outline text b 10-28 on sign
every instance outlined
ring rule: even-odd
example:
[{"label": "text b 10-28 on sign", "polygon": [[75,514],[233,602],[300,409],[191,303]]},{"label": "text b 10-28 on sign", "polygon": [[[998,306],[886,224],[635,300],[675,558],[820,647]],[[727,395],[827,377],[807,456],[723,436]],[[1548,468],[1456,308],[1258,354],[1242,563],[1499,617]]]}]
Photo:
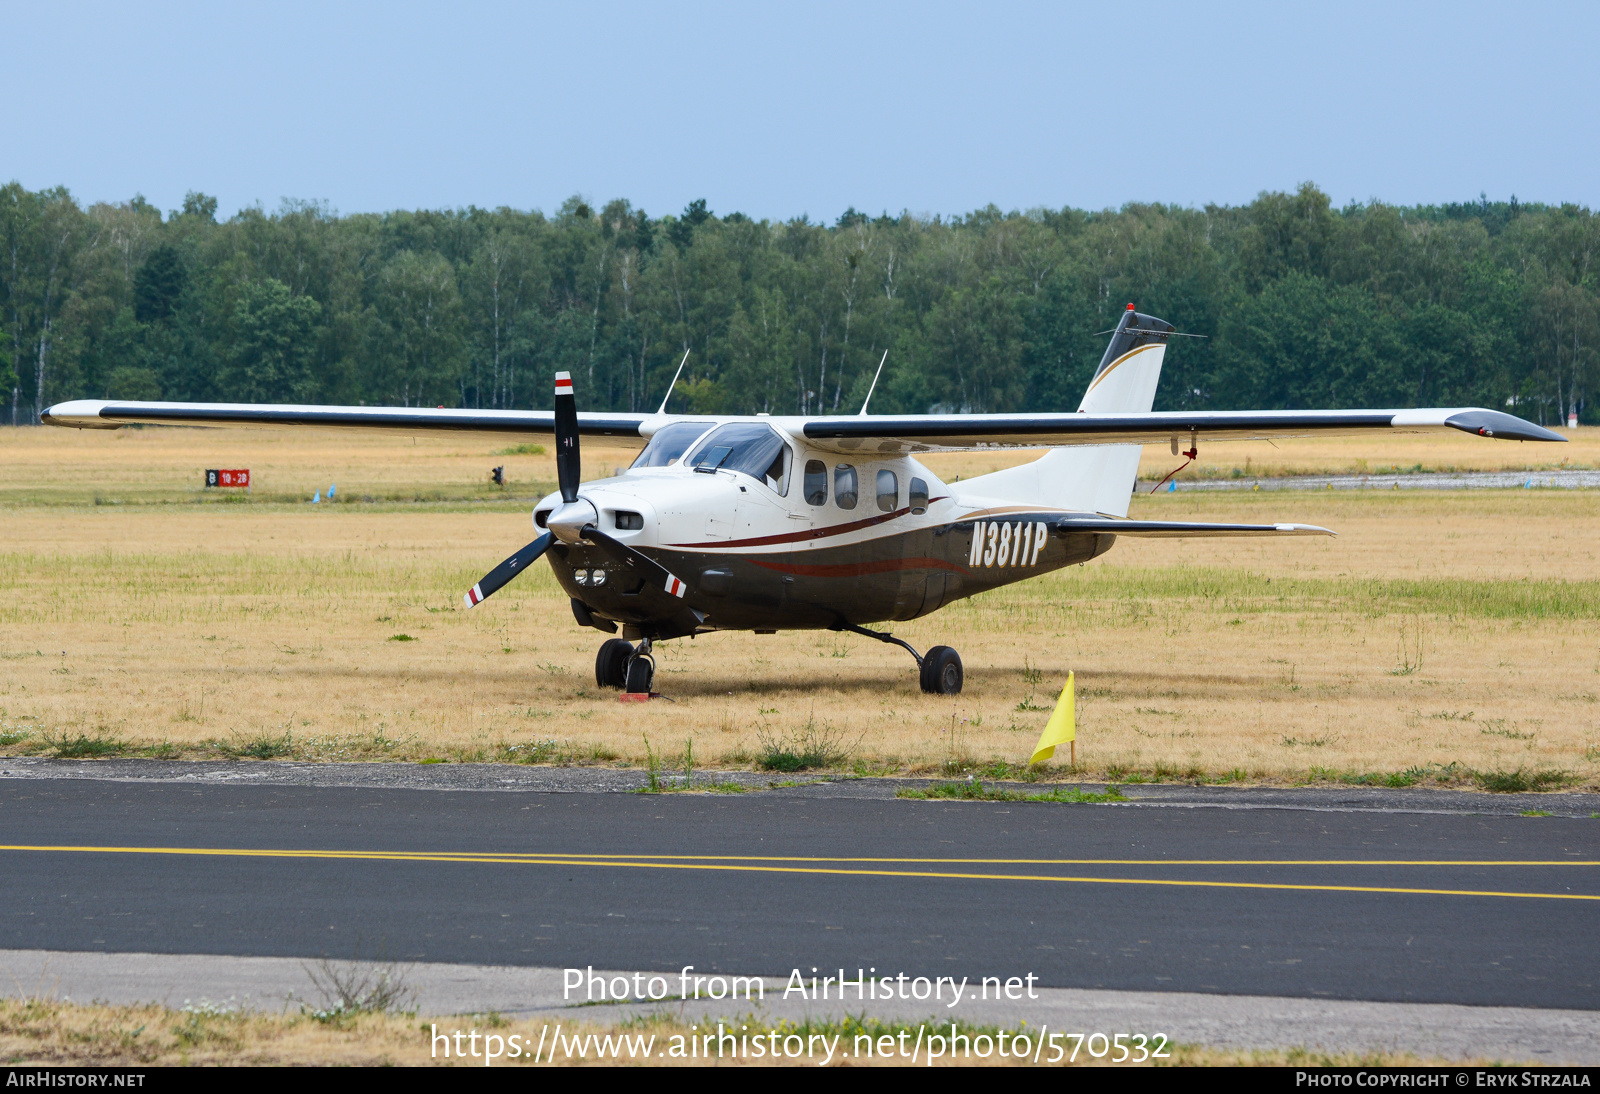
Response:
[{"label": "text b 10-28 on sign", "polygon": [[246,469],[207,469],[205,473],[205,487],[210,488],[217,487],[246,488],[250,487],[250,471]]}]

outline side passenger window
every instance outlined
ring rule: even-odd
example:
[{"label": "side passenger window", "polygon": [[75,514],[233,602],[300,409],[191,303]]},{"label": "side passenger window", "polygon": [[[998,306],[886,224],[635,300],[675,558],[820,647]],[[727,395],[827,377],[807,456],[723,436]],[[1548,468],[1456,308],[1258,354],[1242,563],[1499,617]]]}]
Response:
[{"label": "side passenger window", "polygon": [[928,506],[929,498],[928,485],[924,479],[914,477],[910,480],[909,495],[909,506],[913,514],[921,514],[925,512]]},{"label": "side passenger window", "polygon": [[839,508],[852,511],[856,506],[858,499],[858,479],[856,470],[852,465],[840,464],[834,468],[834,491],[835,501]]},{"label": "side passenger window", "polygon": [[826,504],[827,496],[827,470],[824,461],[814,459],[806,461],[804,476],[804,496],[807,503],[814,505]]},{"label": "side passenger window", "polygon": [[885,469],[877,471],[876,480],[877,504],[881,512],[892,512],[898,507],[898,483],[896,474],[890,470]]}]

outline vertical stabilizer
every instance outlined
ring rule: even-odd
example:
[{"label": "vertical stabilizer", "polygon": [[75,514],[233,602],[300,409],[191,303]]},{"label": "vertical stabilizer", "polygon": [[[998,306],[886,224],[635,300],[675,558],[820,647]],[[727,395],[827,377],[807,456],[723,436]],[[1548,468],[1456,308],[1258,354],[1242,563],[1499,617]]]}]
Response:
[{"label": "vertical stabilizer", "polygon": [[1175,329],[1173,325],[1155,317],[1136,312],[1131,302],[1124,312],[1078,409],[1082,413],[1142,413],[1151,411],[1168,339]]},{"label": "vertical stabilizer", "polygon": [[[1141,452],[1140,445],[1103,445],[1055,449],[1030,463],[970,480],[962,485],[983,496],[1123,517],[1127,514]],[[1120,320],[1078,410],[1094,414],[1145,413],[1151,411],[1168,340],[1175,327],[1165,321],[1136,311],[1130,302]]]}]

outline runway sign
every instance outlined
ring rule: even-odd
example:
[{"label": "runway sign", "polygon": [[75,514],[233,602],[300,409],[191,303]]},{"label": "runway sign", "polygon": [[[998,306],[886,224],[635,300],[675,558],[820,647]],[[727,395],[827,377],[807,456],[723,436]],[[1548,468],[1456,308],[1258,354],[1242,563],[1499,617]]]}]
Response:
[{"label": "runway sign", "polygon": [[205,473],[205,484],[207,488],[218,487],[248,488],[250,484],[250,471],[246,469],[207,469]]}]

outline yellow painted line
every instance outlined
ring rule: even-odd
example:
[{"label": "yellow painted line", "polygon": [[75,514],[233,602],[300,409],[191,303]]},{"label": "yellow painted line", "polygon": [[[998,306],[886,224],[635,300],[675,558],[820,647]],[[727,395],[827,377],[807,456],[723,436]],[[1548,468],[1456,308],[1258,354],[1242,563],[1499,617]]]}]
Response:
[{"label": "yellow painted line", "polygon": [[[585,859],[711,862],[765,862],[982,865],[1108,865],[1157,866],[1420,866],[1521,867],[1600,866],[1600,860],[1456,860],[1248,859],[1075,859],[864,857],[693,855],[638,853],[577,853],[547,851],[543,852],[491,852],[497,856],[509,858],[552,859]],[[428,852],[443,855],[468,855],[481,853],[461,852]]]},{"label": "yellow painted line", "polygon": [[438,851],[416,852],[372,850],[305,849],[155,848],[87,845],[0,845],[0,851],[92,851],[118,853],[278,854],[315,857],[413,858],[422,855],[433,861],[460,858],[470,861],[627,860],[702,862],[847,863],[862,864],[1035,865],[1184,866],[1402,866],[1537,867],[1600,866],[1600,860],[1564,859],[1553,860],[1325,859],[1177,859],[1015,858],[706,855],[682,854],[570,852],[552,851],[528,852],[472,852]]},{"label": "yellow painted line", "polygon": [[640,857],[633,859],[489,854],[312,850],[23,845],[0,845],[0,851],[19,851],[264,858],[320,859],[488,864],[572,866],[674,870],[1000,881],[1018,881],[1322,892],[1341,892],[1600,901],[1600,894],[1553,893],[1371,886],[1048,875],[868,869],[808,866],[750,865],[672,861]]}]

